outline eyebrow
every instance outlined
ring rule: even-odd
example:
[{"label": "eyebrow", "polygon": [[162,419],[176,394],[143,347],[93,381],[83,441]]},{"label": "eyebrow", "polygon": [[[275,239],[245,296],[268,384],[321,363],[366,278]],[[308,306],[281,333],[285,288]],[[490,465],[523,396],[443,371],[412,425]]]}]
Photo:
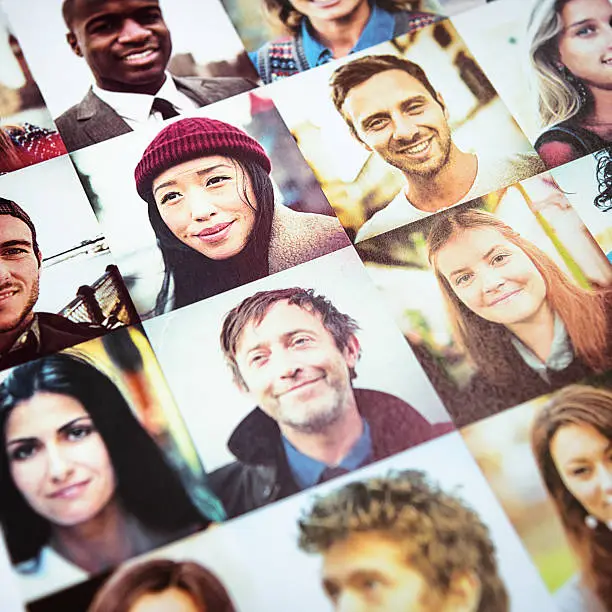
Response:
[{"label": "eyebrow", "polygon": [[[227,168],[231,168],[230,164],[224,163],[220,163],[212,166],[195,171],[196,176],[203,176],[212,172],[219,168],[223,167]],[[177,184],[176,180],[169,180],[157,186],[153,191],[154,196],[157,192],[157,191],[165,187],[173,186]],[[191,174],[193,172],[186,172],[187,174]]]},{"label": "eyebrow", "polygon": [[[69,429],[75,424],[82,420],[91,420],[91,416],[87,416],[83,415],[85,416],[78,417],[66,423],[60,427],[57,431],[57,433],[64,433]],[[18,438],[11,440],[7,441],[6,445],[7,447],[15,444],[19,444],[27,442],[34,442],[38,439],[35,437],[27,437],[23,438]]]},{"label": "eyebrow", "polygon": [[[313,330],[300,328],[285,333],[280,336],[281,340],[285,340],[289,339],[293,336],[300,333],[307,333],[314,334]],[[261,348],[266,345],[263,343],[258,343],[258,344],[248,349],[246,353],[247,355]]]},{"label": "eyebrow", "polygon": [[565,29],[567,30],[575,27],[580,26],[593,21],[598,21],[594,18],[588,18],[581,20],[568,25]]},{"label": "eyebrow", "polygon": [[14,240],[10,240],[0,243],[0,248],[4,248],[14,246],[26,246],[32,248],[32,242],[27,240],[19,239],[12,239]]},{"label": "eyebrow", "polygon": [[[400,106],[403,107],[413,104],[427,101],[427,97],[422,94],[418,94],[405,99],[400,102]],[[376,118],[385,117],[389,115],[389,111],[378,111],[367,116],[360,122],[362,127],[365,127],[366,123]]]}]

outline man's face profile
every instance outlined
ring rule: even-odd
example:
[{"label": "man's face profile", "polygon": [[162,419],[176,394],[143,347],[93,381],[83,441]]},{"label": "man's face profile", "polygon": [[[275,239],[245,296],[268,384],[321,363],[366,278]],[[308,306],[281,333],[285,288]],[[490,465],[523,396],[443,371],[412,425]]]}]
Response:
[{"label": "man's face profile", "polygon": [[105,90],[133,93],[156,93],[163,83],[165,70],[171,54],[171,40],[157,0],[74,0],[67,40],[76,54],[84,57],[100,87]]},{"label": "man's face profile", "polygon": [[349,91],[342,107],[342,111],[346,119],[351,122],[359,138],[367,148],[379,154],[383,160],[401,170],[408,175],[433,176],[448,163],[452,143],[452,139],[445,111],[439,100],[435,98],[419,80],[402,70],[394,69],[378,73]]},{"label": "man's face profile", "polygon": [[390,535],[375,531],[351,533],[347,538],[336,542],[323,554],[323,566],[322,573],[323,587],[336,612],[476,612],[479,608],[480,595],[478,581],[466,578],[455,580],[447,595],[429,585],[423,574],[408,561],[409,556],[402,545]]},{"label": "man's face profile", "polygon": [[0,333],[8,332],[18,328],[23,321],[29,316],[38,298],[39,290],[39,260],[34,252],[31,230],[21,219],[8,215],[0,215]]},{"label": "man's face profile", "polygon": [[343,415],[346,406],[353,393],[350,378],[350,371],[356,364],[359,352],[359,343],[354,335],[349,338],[348,346],[341,352],[318,314],[281,300],[271,306],[258,326],[249,321],[242,331],[237,344],[236,359],[246,389],[262,410],[281,425],[305,432],[318,432],[332,424]]}]

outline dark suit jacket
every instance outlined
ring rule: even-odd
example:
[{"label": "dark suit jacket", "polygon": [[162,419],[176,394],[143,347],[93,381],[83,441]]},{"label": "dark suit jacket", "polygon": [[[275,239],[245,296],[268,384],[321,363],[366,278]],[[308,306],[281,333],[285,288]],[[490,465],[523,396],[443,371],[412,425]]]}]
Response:
[{"label": "dark suit jacket", "polygon": [[[73,151],[132,131],[131,127],[108,105],[93,93],[91,88],[83,100],[69,109],[56,119],[55,122],[68,151]],[[178,90],[183,93],[199,105],[203,106],[232,96],[254,88],[256,84],[248,79],[229,77],[208,78],[192,77],[173,77]]]}]

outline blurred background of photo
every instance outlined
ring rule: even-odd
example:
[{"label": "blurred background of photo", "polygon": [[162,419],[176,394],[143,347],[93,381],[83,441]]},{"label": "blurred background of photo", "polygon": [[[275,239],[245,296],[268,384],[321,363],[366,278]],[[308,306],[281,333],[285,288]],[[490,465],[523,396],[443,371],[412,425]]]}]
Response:
[{"label": "blurred background of photo", "polygon": [[[93,82],[93,77],[84,59],[75,55],[66,40],[67,28],[62,17],[62,0],[5,0],[4,7],[11,24],[23,47],[24,52],[53,117],[57,117],[74,104],[79,103]],[[173,53],[167,69],[176,76],[243,76],[257,81],[257,74],[248,58],[237,34],[218,0],[161,0],[160,5],[172,39]]]},{"label": "blurred background of photo", "polygon": [[528,21],[532,10],[540,0],[496,0],[479,7],[477,11],[469,11],[456,15],[452,20],[455,27],[476,59],[525,134],[534,143],[541,130],[540,120],[537,105],[537,91],[533,74],[529,63],[526,37]]},{"label": "blurred background of photo", "polygon": [[374,47],[368,50],[274,83],[267,88],[347,232],[352,239],[363,223],[392,200],[404,185],[406,179],[399,170],[387,164],[377,155],[366,150],[351,134],[349,128],[331,100],[329,79],[336,68],[361,56],[375,54],[394,54],[413,61],[422,67],[435,89],[441,93],[449,113],[448,122],[455,142],[461,150],[497,157],[521,152],[534,153],[531,146],[449,20],[439,23]]},{"label": "blurred background of photo", "polygon": [[[464,387],[475,371],[453,337],[442,294],[427,258],[426,240],[429,229],[435,215],[360,243],[356,247],[370,276],[383,295],[403,333],[413,346],[424,348],[459,387]],[[612,266],[576,211],[548,173],[543,173],[462,206],[478,207],[493,213],[549,255],[577,285],[587,288],[612,287]]]},{"label": "blurred background of photo", "polygon": [[[545,395],[499,414],[480,421],[461,430],[462,436],[538,569],[548,589],[553,593],[565,584],[577,571],[577,563],[556,510],[548,495],[538,469],[531,447],[531,430],[534,420],[550,399],[552,395]],[[598,383],[612,389],[612,375],[606,374]]]},{"label": "blurred background of photo", "polygon": [[[288,34],[287,30],[281,24],[266,13],[263,0],[220,0],[240,36],[247,51],[254,51],[267,42]],[[427,11],[442,14],[447,14],[441,9],[439,0],[412,0],[412,10],[419,11]],[[450,0],[461,2],[465,2],[465,0]],[[475,0],[466,0],[471,3]]]},{"label": "blurred background of photo", "polygon": [[15,201],[31,218],[35,226],[42,257],[40,277],[40,295],[34,310],[59,314],[77,322],[92,322],[112,328],[118,325],[138,322],[138,318],[100,226],[94,215],[68,156],[64,156],[0,177],[0,196]]},{"label": "blurred background of photo", "polygon": [[[162,128],[157,124],[98,144],[76,152],[72,156],[91,204],[101,224],[138,311],[143,317],[147,317],[152,309],[163,278],[163,263],[147,213],[147,205],[137,194],[134,178],[134,170],[145,149]],[[270,99],[265,96],[265,90],[245,93],[196,111],[188,116],[203,116],[222,120],[243,129],[263,146],[272,161],[272,177],[277,203],[301,211],[333,215],[333,210]]]},{"label": "blurred background of photo", "polygon": [[378,292],[374,288],[353,248],[348,247],[202,301],[146,321],[144,327],[208,472],[235,460],[226,445],[230,435],[245,416],[255,408],[254,399],[237,388],[220,347],[219,337],[225,315],[247,297],[259,291],[295,287],[310,288],[329,299],[338,310],[353,317],[361,327],[357,334],[361,347],[361,357],[355,368],[357,375],[353,386],[392,394],[406,402],[431,423],[448,422],[449,417],[441,401],[411,350],[399,332]]}]

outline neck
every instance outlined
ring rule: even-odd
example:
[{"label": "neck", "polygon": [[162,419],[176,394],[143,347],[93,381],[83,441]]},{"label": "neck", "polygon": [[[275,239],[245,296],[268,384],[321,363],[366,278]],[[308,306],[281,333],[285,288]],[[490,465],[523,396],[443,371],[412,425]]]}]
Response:
[{"label": "neck", "polygon": [[111,502],[97,516],[86,522],[75,526],[54,526],[50,541],[51,547],[59,554],[73,564],[90,573],[95,573],[119,564],[134,555],[145,550],[137,543],[142,541],[145,536],[144,528],[130,519],[117,502]]},{"label": "neck", "polygon": [[592,88],[591,91],[593,98],[593,108],[586,118],[584,122],[586,125],[592,124],[596,126],[602,124],[609,128],[612,126],[612,90],[604,89],[598,89]]},{"label": "neck", "polygon": [[157,80],[141,84],[132,84],[128,85],[112,81],[107,81],[97,80],[97,84],[100,89],[113,92],[137,94],[156,95],[164,84],[166,79],[165,71]]},{"label": "neck", "polygon": [[327,465],[332,466],[338,465],[351,449],[363,433],[363,422],[358,410],[353,394],[351,392],[351,406],[347,407],[340,418],[324,430],[315,433],[299,431],[292,428],[281,426],[281,431],[290,443],[302,453]]},{"label": "neck", "polygon": [[475,154],[460,151],[453,142],[447,163],[434,175],[421,176],[406,172],[404,173],[408,182],[407,197],[412,205],[425,212],[435,212],[453,205],[462,200],[470,190],[476,179],[478,168],[478,160]]},{"label": "neck", "polygon": [[539,309],[530,319],[514,324],[508,326],[509,330],[544,363],[550,354],[554,337],[554,313],[546,303],[545,306]]},{"label": "neck", "polygon": [[350,14],[338,19],[332,20],[323,20],[311,19],[310,24],[318,41],[330,50],[334,58],[339,58],[348,55],[356,44],[367,23],[371,13],[371,9],[368,2],[363,2]]},{"label": "neck", "polygon": [[34,314],[31,310],[19,324],[16,328],[10,330],[5,332],[0,332],[0,355],[4,354],[10,350],[19,336],[30,326],[34,318]]}]

